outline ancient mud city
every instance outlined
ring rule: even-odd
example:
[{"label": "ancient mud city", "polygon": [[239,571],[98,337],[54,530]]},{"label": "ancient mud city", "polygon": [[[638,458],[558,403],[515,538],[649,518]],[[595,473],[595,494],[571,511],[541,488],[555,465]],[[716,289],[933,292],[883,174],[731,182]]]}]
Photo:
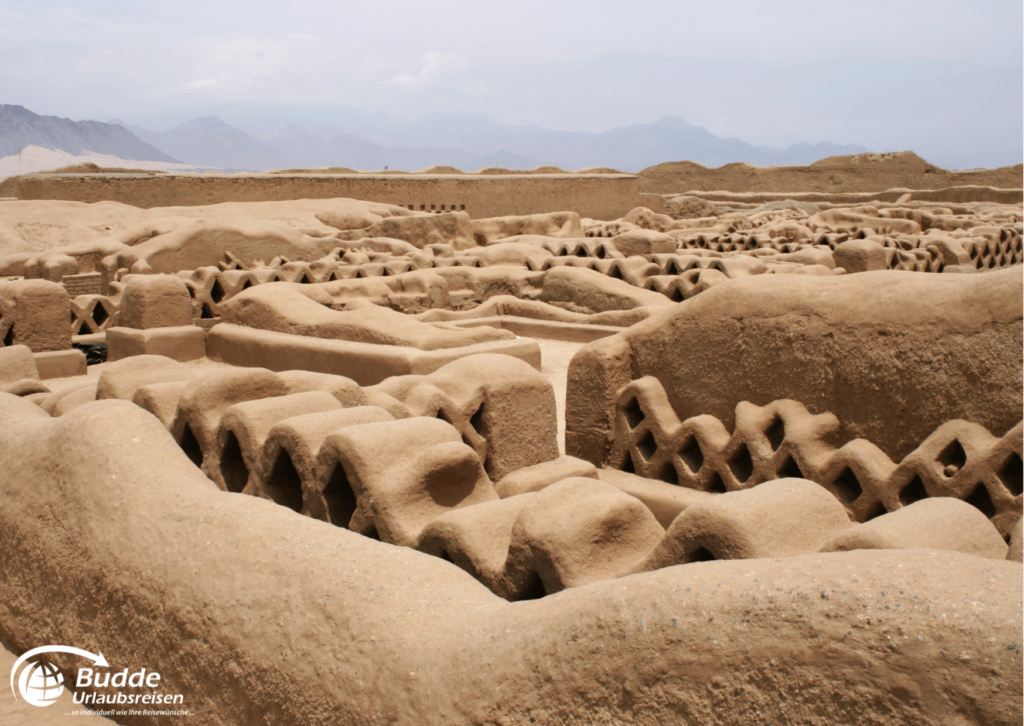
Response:
[{"label": "ancient mud city", "polygon": [[62,643],[39,664],[65,685],[58,708],[9,707],[10,723],[56,723],[73,708],[172,703],[180,719],[135,706],[75,723],[170,724],[1020,724],[1022,720],[1022,167],[953,174],[906,153],[833,157],[807,167],[660,165],[641,172],[430,168],[414,173],[313,169],[257,174],[184,174],[84,167],[10,177],[0,184],[0,630],[8,666],[34,650]]}]

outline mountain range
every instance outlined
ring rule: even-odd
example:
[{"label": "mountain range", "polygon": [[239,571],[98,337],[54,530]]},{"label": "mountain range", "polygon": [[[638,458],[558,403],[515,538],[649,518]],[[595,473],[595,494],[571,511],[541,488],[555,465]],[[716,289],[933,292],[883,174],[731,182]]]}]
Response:
[{"label": "mountain range", "polygon": [[706,129],[670,115],[654,123],[619,128],[600,134],[500,125],[482,114],[436,113],[409,122],[375,115],[376,124],[356,123],[344,130],[328,126],[310,128],[287,123],[258,136],[249,135],[215,117],[194,119],[162,133],[123,124],[139,138],[190,164],[252,170],[333,166],[372,170],[387,168],[412,171],[432,165],[447,165],[470,171],[490,165],[525,170],[545,163],[568,169],[602,166],[633,172],[669,160],[689,160],[715,167],[738,161],[757,165],[786,164],[808,164],[831,155],[865,153],[865,147],[824,142],[814,145],[803,143],[784,149],[753,146],[737,138],[717,138]]},{"label": "mountain range", "polygon": [[214,117],[192,119],[166,132],[154,132],[113,119],[110,123],[122,125],[138,137],[188,163],[198,166],[242,170],[261,170],[334,166],[371,170],[387,168],[412,171],[436,164],[445,164],[468,170],[489,166],[505,166],[511,168],[526,169],[538,165],[532,160],[505,152],[477,154],[456,148],[390,148],[329,127],[308,128],[288,123],[258,139]]},{"label": "mountain range", "polygon": [[38,115],[19,105],[0,104],[0,157],[16,155],[25,147],[31,145],[61,150],[76,155],[89,152],[116,156],[127,159],[146,160],[174,163],[177,161],[159,149],[143,141],[130,131],[118,125],[89,120],[76,122],[66,118]]},{"label": "mountain range", "polygon": [[242,171],[333,166],[372,170],[388,168],[413,171],[432,165],[447,165],[470,171],[490,165],[522,170],[549,164],[571,170],[601,165],[633,173],[666,161],[690,160],[713,167],[732,162],[745,162],[761,166],[809,164],[829,156],[867,152],[865,147],[826,142],[797,144],[784,149],[753,145],[736,138],[720,138],[675,116],[667,116],[656,122],[617,128],[600,134],[502,125],[482,114],[434,113],[412,120],[395,119],[383,114],[339,114],[340,129],[330,126],[311,128],[289,123],[255,136],[214,117],[195,118],[166,131],[156,132],[113,119],[110,123],[71,120],[37,115],[20,106],[0,105],[0,156],[12,155],[28,144],[80,154],[87,151],[118,156],[125,159],[184,163],[198,167]]}]

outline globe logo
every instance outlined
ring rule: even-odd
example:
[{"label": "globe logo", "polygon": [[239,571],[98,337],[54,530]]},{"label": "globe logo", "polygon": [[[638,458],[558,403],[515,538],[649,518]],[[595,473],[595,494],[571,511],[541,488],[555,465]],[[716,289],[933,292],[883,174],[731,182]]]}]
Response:
[{"label": "globe logo", "polygon": [[47,706],[52,704],[64,691],[63,675],[53,664],[45,663],[30,663],[22,672],[19,679],[19,690],[25,701],[35,706]]}]

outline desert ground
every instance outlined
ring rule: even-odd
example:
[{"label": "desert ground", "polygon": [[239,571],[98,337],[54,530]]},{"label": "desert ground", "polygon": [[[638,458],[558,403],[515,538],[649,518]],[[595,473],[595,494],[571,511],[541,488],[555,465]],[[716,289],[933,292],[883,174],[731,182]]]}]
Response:
[{"label": "desert ground", "polygon": [[157,171],[192,171],[196,167],[186,164],[178,164],[155,161],[139,161],[125,159],[111,155],[94,153],[74,154],[58,150],[29,145],[20,154],[0,157],[0,177],[9,177],[27,173],[55,170],[61,168],[90,164],[103,168],[126,168]]},{"label": "desert ground", "polygon": [[[905,155],[838,157],[807,167],[707,169],[681,163],[626,176],[613,170],[465,173],[439,168],[355,180],[374,198],[278,198],[360,176],[351,170],[283,170],[281,175],[152,174],[109,158],[46,175],[0,166],[0,320],[0,641],[12,686],[0,704],[4,724],[748,724],[1021,724],[1024,323],[1023,210],[1019,168],[945,175]],[[453,193],[435,205],[421,192],[446,174]]]}]

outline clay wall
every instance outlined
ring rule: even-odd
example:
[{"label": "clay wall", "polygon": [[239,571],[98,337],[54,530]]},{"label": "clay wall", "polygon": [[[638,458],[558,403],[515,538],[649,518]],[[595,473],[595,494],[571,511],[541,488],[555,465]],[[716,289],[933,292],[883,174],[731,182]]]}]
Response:
[{"label": "clay wall", "polygon": [[64,276],[61,281],[71,298],[74,298],[81,295],[104,295],[107,291],[107,283],[104,279],[102,274],[97,272],[74,275]]},{"label": "clay wall", "polygon": [[460,175],[359,174],[345,175],[298,175],[258,174],[236,175],[63,174],[31,174],[7,179],[0,186],[0,196],[13,195],[22,200],[115,201],[143,208],[216,204],[224,202],[276,201],[302,199],[350,198],[398,205],[412,210],[439,212],[464,211],[474,218],[575,210],[582,217],[610,220],[620,217],[639,205],[636,176],[626,174]]},{"label": "clay wall", "polygon": [[[876,192],[772,192],[688,191],[685,195],[723,204],[761,204],[789,200],[819,204],[845,205],[878,202],[897,203],[901,198],[905,202],[957,203],[961,204],[977,202],[1004,204],[1018,204],[1024,201],[1024,188],[1001,188],[989,186],[965,185],[933,189],[919,189],[897,188]],[[655,195],[641,194],[645,200]],[[653,210],[653,206],[644,205]]]},{"label": "clay wall", "polygon": [[[473,220],[456,194],[397,207],[345,198],[146,209],[122,205],[27,200],[1,206],[0,241],[21,246],[0,264],[16,280],[0,282],[0,653],[11,673],[12,695],[0,697],[0,724],[63,723],[67,707],[124,703],[98,681],[81,687],[75,671],[101,667],[115,690],[119,675],[147,669],[182,711],[110,710],[124,726],[164,726],[185,710],[196,723],[325,726],[336,724],[588,723],[813,724],[1020,724],[1024,475],[1022,209],[1015,205],[886,202],[843,209],[798,201],[725,211],[693,198],[603,222],[566,212]],[[67,188],[104,189],[105,179],[66,176]],[[218,177],[171,177],[182,190]],[[31,712],[58,690],[62,708]],[[68,296],[100,281],[106,294]]]},{"label": "clay wall", "polygon": [[730,163],[714,169],[689,161],[669,162],[650,167],[638,173],[640,193],[677,194],[692,191],[766,192],[821,192],[832,193],[875,192],[896,188],[937,190],[957,186],[991,186],[1018,190],[1022,185],[1022,165],[989,170],[951,171],[934,166],[910,151],[895,153],[829,157],[807,166],[782,166],[760,167],[745,163]]}]

